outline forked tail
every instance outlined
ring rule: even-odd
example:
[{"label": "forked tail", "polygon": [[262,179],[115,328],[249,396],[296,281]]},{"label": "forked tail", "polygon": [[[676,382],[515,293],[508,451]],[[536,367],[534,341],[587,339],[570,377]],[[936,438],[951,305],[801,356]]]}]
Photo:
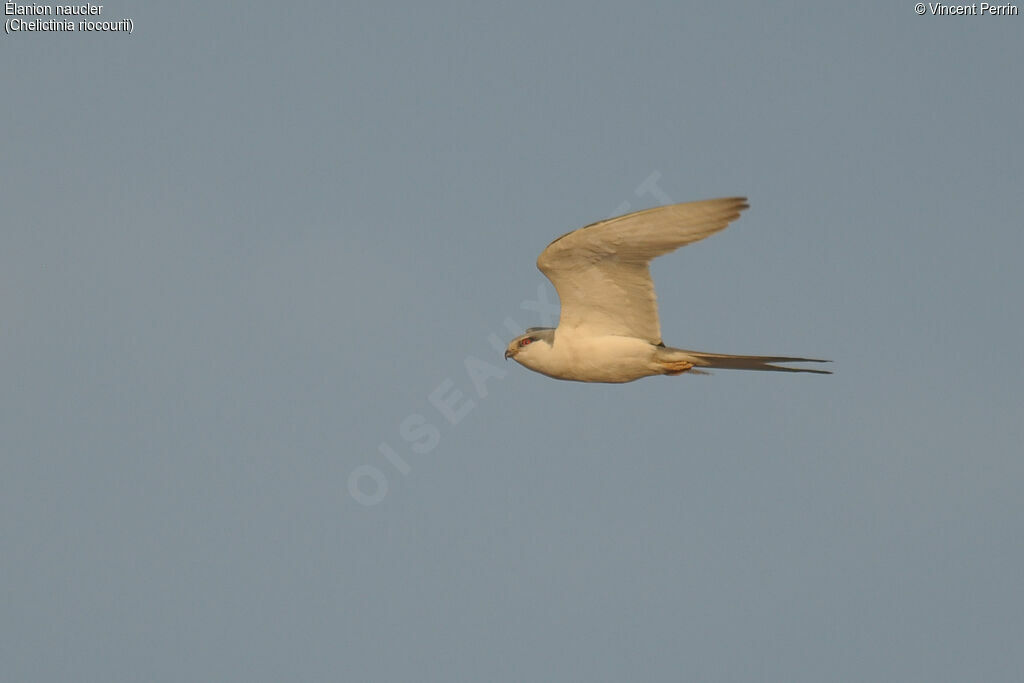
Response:
[{"label": "forked tail", "polygon": [[664,348],[659,356],[662,360],[670,362],[687,361],[700,368],[752,370],[786,372],[801,372],[819,374],[832,374],[831,371],[807,368],[798,368],[775,365],[773,363],[807,362],[820,363],[832,362],[828,360],[796,357],[739,355],[718,354],[672,348]]}]

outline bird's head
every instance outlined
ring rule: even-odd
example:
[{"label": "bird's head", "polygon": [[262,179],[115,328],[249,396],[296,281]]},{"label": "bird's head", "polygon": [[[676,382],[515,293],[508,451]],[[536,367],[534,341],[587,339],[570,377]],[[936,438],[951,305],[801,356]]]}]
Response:
[{"label": "bird's head", "polygon": [[554,328],[528,328],[526,332],[510,342],[505,351],[504,355],[506,359],[512,358],[530,368],[530,360],[536,356],[551,348],[554,340]]}]

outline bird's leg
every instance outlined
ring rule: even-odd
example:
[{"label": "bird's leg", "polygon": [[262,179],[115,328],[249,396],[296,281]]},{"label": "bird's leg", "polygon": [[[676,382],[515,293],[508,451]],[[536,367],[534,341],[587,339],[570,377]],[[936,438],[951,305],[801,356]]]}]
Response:
[{"label": "bird's leg", "polygon": [[663,374],[671,376],[675,376],[691,370],[694,366],[694,364],[688,361],[665,361],[660,364],[664,370]]}]

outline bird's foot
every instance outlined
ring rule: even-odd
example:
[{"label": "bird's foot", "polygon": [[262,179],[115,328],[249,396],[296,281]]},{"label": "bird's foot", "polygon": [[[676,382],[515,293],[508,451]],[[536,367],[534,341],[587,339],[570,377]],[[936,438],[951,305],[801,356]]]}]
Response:
[{"label": "bird's foot", "polygon": [[694,364],[688,361],[669,361],[661,363],[664,370],[663,374],[671,376],[675,376],[691,370],[694,366]]}]

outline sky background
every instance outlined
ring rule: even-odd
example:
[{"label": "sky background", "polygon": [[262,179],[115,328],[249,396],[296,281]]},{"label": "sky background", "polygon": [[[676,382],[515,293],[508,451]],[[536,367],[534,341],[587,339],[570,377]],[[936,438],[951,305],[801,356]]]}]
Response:
[{"label": "sky background", "polygon": [[[0,200],[0,678],[9,681],[1018,681],[1024,678],[1024,426],[1021,295],[1024,17],[918,17],[910,0],[825,5],[792,3],[104,3],[101,19],[133,18],[134,33],[0,35]],[[712,377],[656,377],[621,386],[557,382],[505,361],[491,344],[546,321],[536,301],[555,295],[533,263],[551,238],[620,210],[729,195],[749,196],[751,209],[725,232],[655,262],[665,342],[714,352],[803,355],[835,359],[833,376],[717,371]],[[460,411],[454,425],[437,405]]]}]

